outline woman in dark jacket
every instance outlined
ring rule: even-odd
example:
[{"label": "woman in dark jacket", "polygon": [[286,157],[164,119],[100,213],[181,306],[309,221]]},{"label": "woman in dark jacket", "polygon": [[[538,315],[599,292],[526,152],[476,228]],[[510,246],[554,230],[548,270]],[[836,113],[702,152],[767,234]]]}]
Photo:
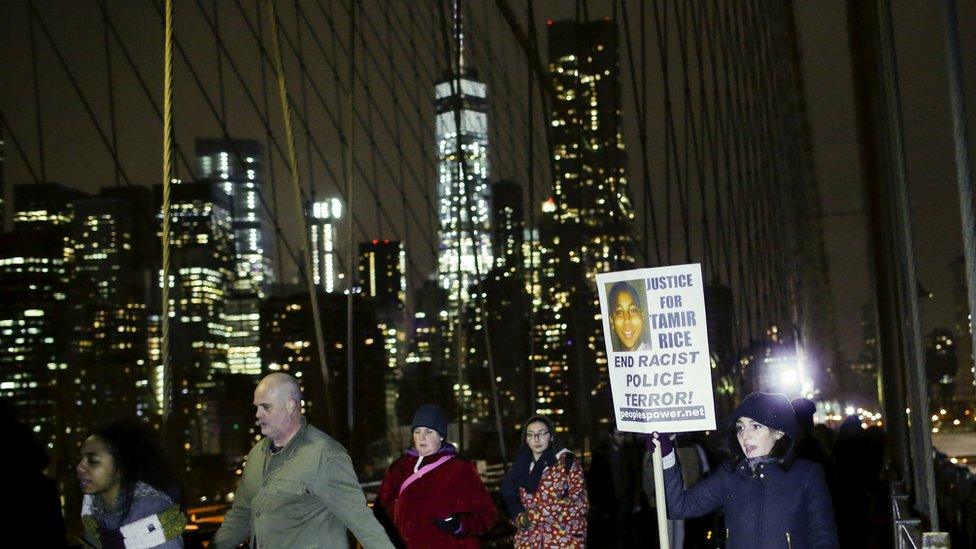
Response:
[{"label": "woman in dark jacket", "polygon": [[728,458],[725,464],[697,485],[687,489],[683,487],[681,472],[668,436],[660,436],[663,460],[668,512],[669,519],[681,519],[701,516],[720,508],[725,512],[727,549],[763,547],[796,549],[815,548],[831,549],[839,547],[830,496],[821,466],[812,462],[794,457],[793,452],[800,430],[790,401],[783,395],[757,392],[748,396],[732,414],[727,423],[721,440]]},{"label": "woman in dark jacket", "polygon": [[523,442],[511,468],[502,481],[502,495],[509,513],[516,525],[515,548],[581,548],[585,546],[588,504],[582,468],[571,452],[557,442],[553,423],[546,417],[537,415],[529,418],[523,426]]},{"label": "woman in dark jacket", "polygon": [[458,457],[454,445],[445,442],[448,422],[442,409],[436,405],[424,404],[418,409],[413,419],[413,447],[389,467],[381,485],[377,500],[386,516],[391,518],[402,543],[408,548],[475,548],[479,546],[476,536],[486,533],[497,520],[497,511],[473,464]]}]

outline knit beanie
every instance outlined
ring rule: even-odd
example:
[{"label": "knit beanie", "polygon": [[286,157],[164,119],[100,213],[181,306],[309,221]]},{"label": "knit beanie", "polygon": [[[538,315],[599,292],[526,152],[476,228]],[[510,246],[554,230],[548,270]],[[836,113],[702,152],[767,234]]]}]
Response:
[{"label": "knit beanie", "polygon": [[789,399],[783,394],[755,392],[746,397],[742,402],[732,413],[728,421],[730,426],[734,426],[736,421],[742,417],[747,417],[770,428],[781,431],[790,437],[794,443],[800,439],[801,431],[793,407]]},{"label": "knit beanie", "polygon": [[423,404],[416,411],[412,421],[411,430],[421,427],[426,427],[434,430],[443,438],[447,438],[447,434],[448,422],[444,411],[440,406],[433,404]]}]

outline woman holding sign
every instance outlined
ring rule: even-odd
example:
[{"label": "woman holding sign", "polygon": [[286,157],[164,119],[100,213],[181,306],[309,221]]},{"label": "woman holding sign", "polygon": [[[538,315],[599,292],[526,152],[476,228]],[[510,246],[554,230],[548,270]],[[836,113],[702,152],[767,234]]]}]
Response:
[{"label": "woman holding sign", "polygon": [[588,502],[581,467],[573,454],[555,440],[553,423],[546,417],[537,415],[527,419],[523,429],[523,443],[513,464],[502,483],[502,495],[507,508],[516,525],[515,548],[581,548],[585,546],[586,540]]},{"label": "woman holding sign", "polygon": [[727,548],[778,547],[793,549],[839,547],[832,505],[823,470],[813,462],[795,458],[794,449],[800,435],[800,429],[790,402],[784,395],[757,392],[748,396],[732,414],[720,439],[727,457],[722,467],[693,487],[684,489],[681,472],[669,437],[654,435],[661,442],[668,516],[673,519],[699,517],[722,507],[725,514]]}]

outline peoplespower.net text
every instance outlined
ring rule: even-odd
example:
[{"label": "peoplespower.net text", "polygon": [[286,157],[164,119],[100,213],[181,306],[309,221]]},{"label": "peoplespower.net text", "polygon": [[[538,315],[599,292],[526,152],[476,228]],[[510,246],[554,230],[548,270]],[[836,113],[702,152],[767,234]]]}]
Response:
[{"label": "peoplespower.net text", "polygon": [[638,408],[626,407],[620,408],[620,419],[628,421],[640,422],[663,421],[674,421],[704,418],[706,414],[704,405],[696,405],[694,406],[688,406],[665,408]]}]

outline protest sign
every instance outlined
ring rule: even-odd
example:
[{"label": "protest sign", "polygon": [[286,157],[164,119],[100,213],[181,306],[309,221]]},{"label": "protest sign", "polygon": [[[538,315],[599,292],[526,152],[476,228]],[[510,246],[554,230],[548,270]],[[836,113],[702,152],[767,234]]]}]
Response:
[{"label": "protest sign", "polygon": [[631,432],[681,432],[711,430],[716,426],[705,313],[704,292],[700,264],[689,264],[597,274],[597,279],[615,414],[618,429]]}]

